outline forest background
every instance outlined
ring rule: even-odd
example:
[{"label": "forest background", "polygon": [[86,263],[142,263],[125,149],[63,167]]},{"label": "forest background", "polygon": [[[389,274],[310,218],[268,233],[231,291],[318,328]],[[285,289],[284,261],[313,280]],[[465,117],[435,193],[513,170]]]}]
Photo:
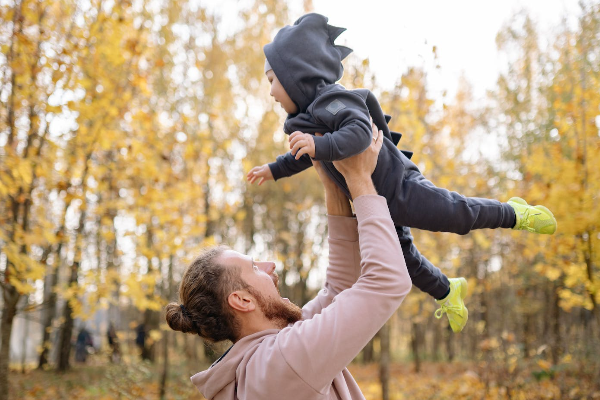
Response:
[{"label": "forest background", "polygon": [[[0,0],[0,285],[1,291],[0,398],[201,398],[187,378],[207,365],[225,348],[207,346],[197,337],[169,332],[161,308],[177,296],[177,286],[185,267],[203,246],[221,242],[258,258],[277,261],[284,295],[300,305],[309,300],[322,283],[327,262],[327,231],[322,187],[313,171],[259,187],[246,185],[245,172],[288,150],[281,126],[285,115],[270,98],[262,48],[280,27],[294,20],[288,2],[255,0],[240,7],[235,32],[223,29],[219,15],[195,1],[88,1]],[[399,147],[416,152],[414,159],[426,177],[438,185],[468,195],[505,200],[514,195],[550,207],[559,222],[557,234],[549,237],[509,231],[478,231],[462,236],[413,230],[418,249],[450,276],[468,277],[470,321],[462,334],[451,334],[446,321],[434,319],[435,302],[416,289],[350,368],[368,398],[600,398],[600,204],[600,4],[582,1],[576,24],[561,23],[550,43],[541,43],[535,22],[524,12],[515,14],[497,35],[497,45],[506,63],[495,87],[483,101],[474,101],[467,76],[452,96],[433,97],[425,68],[408,65],[392,87],[381,87],[367,60],[353,54],[345,63],[344,85],[349,88],[366,87],[377,94],[394,130],[405,133]],[[93,334],[97,353],[84,365],[73,363],[73,340],[84,326]],[[108,357],[107,324],[114,323],[122,357]],[[141,326],[146,338],[142,349],[134,345]],[[311,1],[304,1],[304,11],[312,10]]]}]

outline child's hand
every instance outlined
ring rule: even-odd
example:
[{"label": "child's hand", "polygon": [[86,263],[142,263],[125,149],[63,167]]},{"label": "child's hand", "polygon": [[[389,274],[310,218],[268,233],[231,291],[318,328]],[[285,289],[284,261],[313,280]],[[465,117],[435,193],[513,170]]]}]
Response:
[{"label": "child's hand", "polygon": [[315,145],[313,136],[299,131],[296,131],[290,135],[289,140],[291,154],[295,155],[295,159],[298,160],[302,155],[307,154],[312,158],[316,157],[315,156]]},{"label": "child's hand", "polygon": [[263,165],[255,167],[250,170],[247,175],[247,179],[252,185],[256,179],[260,178],[258,185],[259,187],[263,182],[274,179],[271,171],[267,163]]}]

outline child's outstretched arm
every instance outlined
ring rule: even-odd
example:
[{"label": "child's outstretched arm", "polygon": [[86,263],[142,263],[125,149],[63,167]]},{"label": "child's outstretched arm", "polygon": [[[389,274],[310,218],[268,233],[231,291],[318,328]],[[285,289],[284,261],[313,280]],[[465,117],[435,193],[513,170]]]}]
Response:
[{"label": "child's outstretched arm", "polygon": [[258,184],[259,186],[266,181],[272,180],[276,180],[294,175],[312,166],[311,158],[307,155],[298,160],[296,160],[289,152],[285,154],[278,156],[275,162],[254,167],[247,173],[247,180],[252,184],[259,178]]},{"label": "child's outstretched arm", "polygon": [[282,155],[278,156],[275,162],[267,164],[272,176],[275,181],[279,179],[292,176],[303,171],[312,166],[312,162],[310,157],[306,155],[297,160],[289,152]]}]

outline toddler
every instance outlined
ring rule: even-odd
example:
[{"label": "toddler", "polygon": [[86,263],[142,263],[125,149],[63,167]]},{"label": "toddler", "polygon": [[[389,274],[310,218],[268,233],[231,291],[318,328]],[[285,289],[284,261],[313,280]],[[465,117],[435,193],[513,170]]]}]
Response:
[{"label": "toddler", "polygon": [[372,179],[378,193],[386,198],[413,284],[436,299],[440,306],[434,315],[439,319],[445,313],[454,332],[462,331],[468,319],[468,312],[463,300],[467,294],[466,278],[448,278],[418,252],[409,228],[465,234],[474,229],[493,228],[510,228],[544,234],[553,234],[558,226],[553,214],[543,206],[530,206],[522,199],[513,196],[506,204],[496,200],[468,197],[435,186],[422,175],[417,167],[410,159],[411,153],[399,151],[396,146],[401,135],[390,131],[387,124],[391,118],[384,114],[375,96],[367,89],[348,90],[336,83],[342,76],[343,68],[341,62],[352,50],[344,46],[334,45],[334,41],[345,29],[328,25],[326,17],[315,13],[305,15],[296,21],[293,26],[286,26],[279,31],[272,42],[264,46],[266,75],[271,85],[271,95],[288,114],[283,129],[289,136],[290,152],[277,157],[275,162],[252,168],[246,177],[250,183],[281,179],[299,173],[312,165],[311,158],[319,161],[332,179],[351,200],[344,177],[335,169],[333,162],[363,152],[369,145],[372,137],[371,120],[384,135],[384,141]]}]

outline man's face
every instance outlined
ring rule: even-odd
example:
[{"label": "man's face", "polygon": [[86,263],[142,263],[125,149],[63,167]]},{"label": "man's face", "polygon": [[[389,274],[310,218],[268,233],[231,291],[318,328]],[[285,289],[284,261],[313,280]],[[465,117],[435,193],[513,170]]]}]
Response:
[{"label": "man's face", "polygon": [[218,260],[225,265],[237,266],[241,272],[241,277],[249,287],[247,290],[255,299],[259,307],[265,316],[270,320],[277,321],[282,328],[301,319],[302,312],[298,306],[292,303],[286,298],[282,298],[279,292],[278,285],[279,281],[277,273],[275,271],[275,263],[254,261],[251,257],[244,255],[232,250],[225,250]]},{"label": "man's face", "polygon": [[274,98],[276,102],[279,102],[284,109],[288,114],[294,114],[298,112],[298,109],[296,105],[291,99],[277,78],[273,70],[266,71],[266,75],[271,85],[270,95]]}]

